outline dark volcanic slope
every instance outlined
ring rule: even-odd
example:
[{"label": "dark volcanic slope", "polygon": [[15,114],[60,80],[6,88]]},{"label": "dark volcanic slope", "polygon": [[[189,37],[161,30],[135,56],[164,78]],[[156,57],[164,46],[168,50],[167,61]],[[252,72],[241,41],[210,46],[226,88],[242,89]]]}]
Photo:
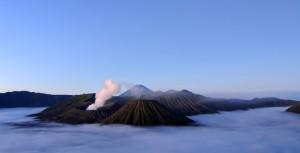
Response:
[{"label": "dark volcanic slope", "polygon": [[40,113],[33,115],[34,116],[38,119],[44,121],[51,121],[72,124],[94,123],[100,123],[102,119],[103,119],[109,116],[118,110],[123,104],[124,103],[119,102],[119,98],[117,97],[111,99],[106,106],[101,108],[96,111],[86,111],[87,106],[88,106],[94,102],[94,94],[87,94],[83,95],[80,95],[72,97],[71,99],[64,102],[55,106],[50,107]]},{"label": "dark volcanic slope", "polygon": [[80,109],[84,107],[86,107],[94,101],[94,94],[86,94],[82,95],[74,96],[67,100],[63,102],[48,108],[41,112],[36,115],[40,118],[43,118],[44,116],[49,119],[51,117],[55,118],[55,117],[64,112],[73,108],[77,108]]},{"label": "dark volcanic slope", "polygon": [[42,107],[54,105],[58,103],[66,100],[72,97],[69,95],[54,95],[38,93],[23,91],[17,91],[15,92],[0,93],[0,108],[4,108],[21,107]]},{"label": "dark volcanic slope", "polygon": [[104,125],[105,124],[126,124],[138,126],[143,126],[164,125],[187,125],[194,122],[192,120],[180,114],[175,113],[165,107],[159,103],[155,101],[151,100],[133,100],[131,101],[130,101],[121,108],[119,110],[109,117],[103,120]]},{"label": "dark volcanic slope", "polygon": [[300,114],[300,104],[296,104],[298,105],[294,105],[287,109],[288,113],[289,112]]},{"label": "dark volcanic slope", "polygon": [[161,95],[156,98],[155,99],[160,103],[169,109],[173,110],[172,111],[180,113],[184,115],[194,115],[201,114],[218,113],[215,110],[210,108],[199,102],[200,101],[204,98],[203,96],[194,94],[186,90],[183,90],[183,91],[166,94]]},{"label": "dark volcanic slope", "polygon": [[193,121],[182,115],[174,112],[168,109],[162,105],[155,101],[141,100],[137,101],[137,100],[133,101],[123,97],[114,97],[107,102],[106,106],[102,107],[95,111],[86,111],[87,106],[94,102],[94,94],[86,94],[84,95],[75,96],[68,100],[64,102],[54,106],[48,108],[41,112],[37,114],[32,115],[38,119],[44,121],[49,121],[72,124],[96,123],[115,124],[123,124],[140,125],[138,126],[147,125],[186,125],[193,122]]}]

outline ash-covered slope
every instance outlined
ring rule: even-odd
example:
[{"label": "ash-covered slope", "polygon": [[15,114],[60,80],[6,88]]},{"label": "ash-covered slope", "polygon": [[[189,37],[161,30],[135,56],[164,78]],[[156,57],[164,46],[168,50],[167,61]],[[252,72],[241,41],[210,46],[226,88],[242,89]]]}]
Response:
[{"label": "ash-covered slope", "polygon": [[173,92],[162,94],[154,98],[158,101],[158,102],[166,107],[171,110],[185,115],[193,115],[202,114],[217,113],[217,111],[206,106],[200,102],[201,100],[205,99],[205,97],[200,95],[198,95],[186,90],[181,90],[183,91]]},{"label": "ash-covered slope", "polygon": [[49,121],[65,123],[72,124],[95,123],[100,123],[102,119],[103,119],[109,116],[119,109],[119,108],[123,106],[123,102],[124,98],[122,98],[121,102],[120,102],[118,97],[114,97],[107,102],[108,103],[105,107],[101,107],[101,108],[95,111],[86,111],[86,108],[95,101],[95,95],[93,94],[83,94],[85,95],[80,95],[72,97],[71,99],[54,106],[48,108],[41,112],[37,114],[31,115],[34,116],[38,119],[44,121]]},{"label": "ash-covered slope", "polygon": [[194,122],[190,119],[186,117],[181,114],[176,113],[168,109],[159,103],[155,101],[151,100],[133,100],[128,102],[121,108],[119,110],[109,117],[103,120],[104,125],[105,124],[125,124],[139,126],[143,126],[164,125],[188,125]]}]

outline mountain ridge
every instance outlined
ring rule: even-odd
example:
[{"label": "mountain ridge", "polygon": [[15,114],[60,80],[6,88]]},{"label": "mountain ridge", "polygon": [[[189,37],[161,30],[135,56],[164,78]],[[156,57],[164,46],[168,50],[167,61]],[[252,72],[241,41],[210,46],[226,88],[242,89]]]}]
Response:
[{"label": "mountain ridge", "polygon": [[6,108],[25,107],[44,107],[54,105],[67,99],[72,97],[72,95],[55,95],[42,93],[26,91],[14,91],[10,92],[0,93],[0,108]]},{"label": "mountain ridge", "polygon": [[[148,97],[148,99],[155,100],[175,111],[179,111],[186,115],[192,115],[204,113],[215,113],[218,111],[224,111],[245,110],[254,108],[269,107],[275,107],[288,106],[293,105],[299,103],[299,101],[281,99],[274,97],[258,98],[254,98],[250,100],[238,99],[213,98],[204,96],[199,94],[196,94],[188,90],[184,89],[179,91],[175,90],[162,91],[154,92],[159,94],[153,94],[150,96],[145,93],[140,92],[139,94],[144,96],[133,96],[131,97],[137,99],[141,97]],[[133,88],[140,88],[138,86]],[[130,92],[130,88],[129,90],[126,92]],[[152,91],[151,89],[148,90]]]}]

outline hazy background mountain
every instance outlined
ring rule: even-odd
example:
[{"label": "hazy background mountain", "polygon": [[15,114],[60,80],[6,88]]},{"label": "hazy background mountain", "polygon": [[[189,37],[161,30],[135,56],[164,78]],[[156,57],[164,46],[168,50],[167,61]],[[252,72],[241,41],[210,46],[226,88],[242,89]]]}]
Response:
[{"label": "hazy background mountain", "polygon": [[122,94],[119,96],[124,97],[132,97],[139,98],[150,99],[158,95],[159,94],[151,90],[143,85],[136,85],[132,87],[126,91]]},{"label": "hazy background mountain", "polygon": [[53,105],[66,100],[70,98],[72,96],[70,95],[54,95],[39,93],[30,92],[26,91],[16,91],[14,92],[0,93],[0,108],[19,107],[44,107]]},{"label": "hazy background mountain", "polygon": [[274,91],[272,92],[256,92],[232,93],[221,92],[209,93],[205,93],[206,96],[218,98],[225,98],[230,99],[234,98],[243,99],[247,99],[249,100],[255,98],[271,97],[275,97],[279,98],[286,99],[300,100],[300,92],[294,91],[288,91],[290,92],[284,91]]}]

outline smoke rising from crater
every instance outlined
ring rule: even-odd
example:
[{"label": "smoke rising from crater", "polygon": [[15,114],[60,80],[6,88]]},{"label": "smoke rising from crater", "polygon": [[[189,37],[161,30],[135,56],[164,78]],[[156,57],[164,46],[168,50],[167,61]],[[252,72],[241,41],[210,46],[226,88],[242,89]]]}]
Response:
[{"label": "smoke rising from crater", "polygon": [[113,80],[106,80],[105,82],[105,86],[96,94],[96,98],[95,103],[92,104],[88,106],[87,110],[97,110],[99,108],[104,106],[106,101],[107,100],[113,96],[113,95],[118,93],[120,90],[120,86],[112,81]]}]

